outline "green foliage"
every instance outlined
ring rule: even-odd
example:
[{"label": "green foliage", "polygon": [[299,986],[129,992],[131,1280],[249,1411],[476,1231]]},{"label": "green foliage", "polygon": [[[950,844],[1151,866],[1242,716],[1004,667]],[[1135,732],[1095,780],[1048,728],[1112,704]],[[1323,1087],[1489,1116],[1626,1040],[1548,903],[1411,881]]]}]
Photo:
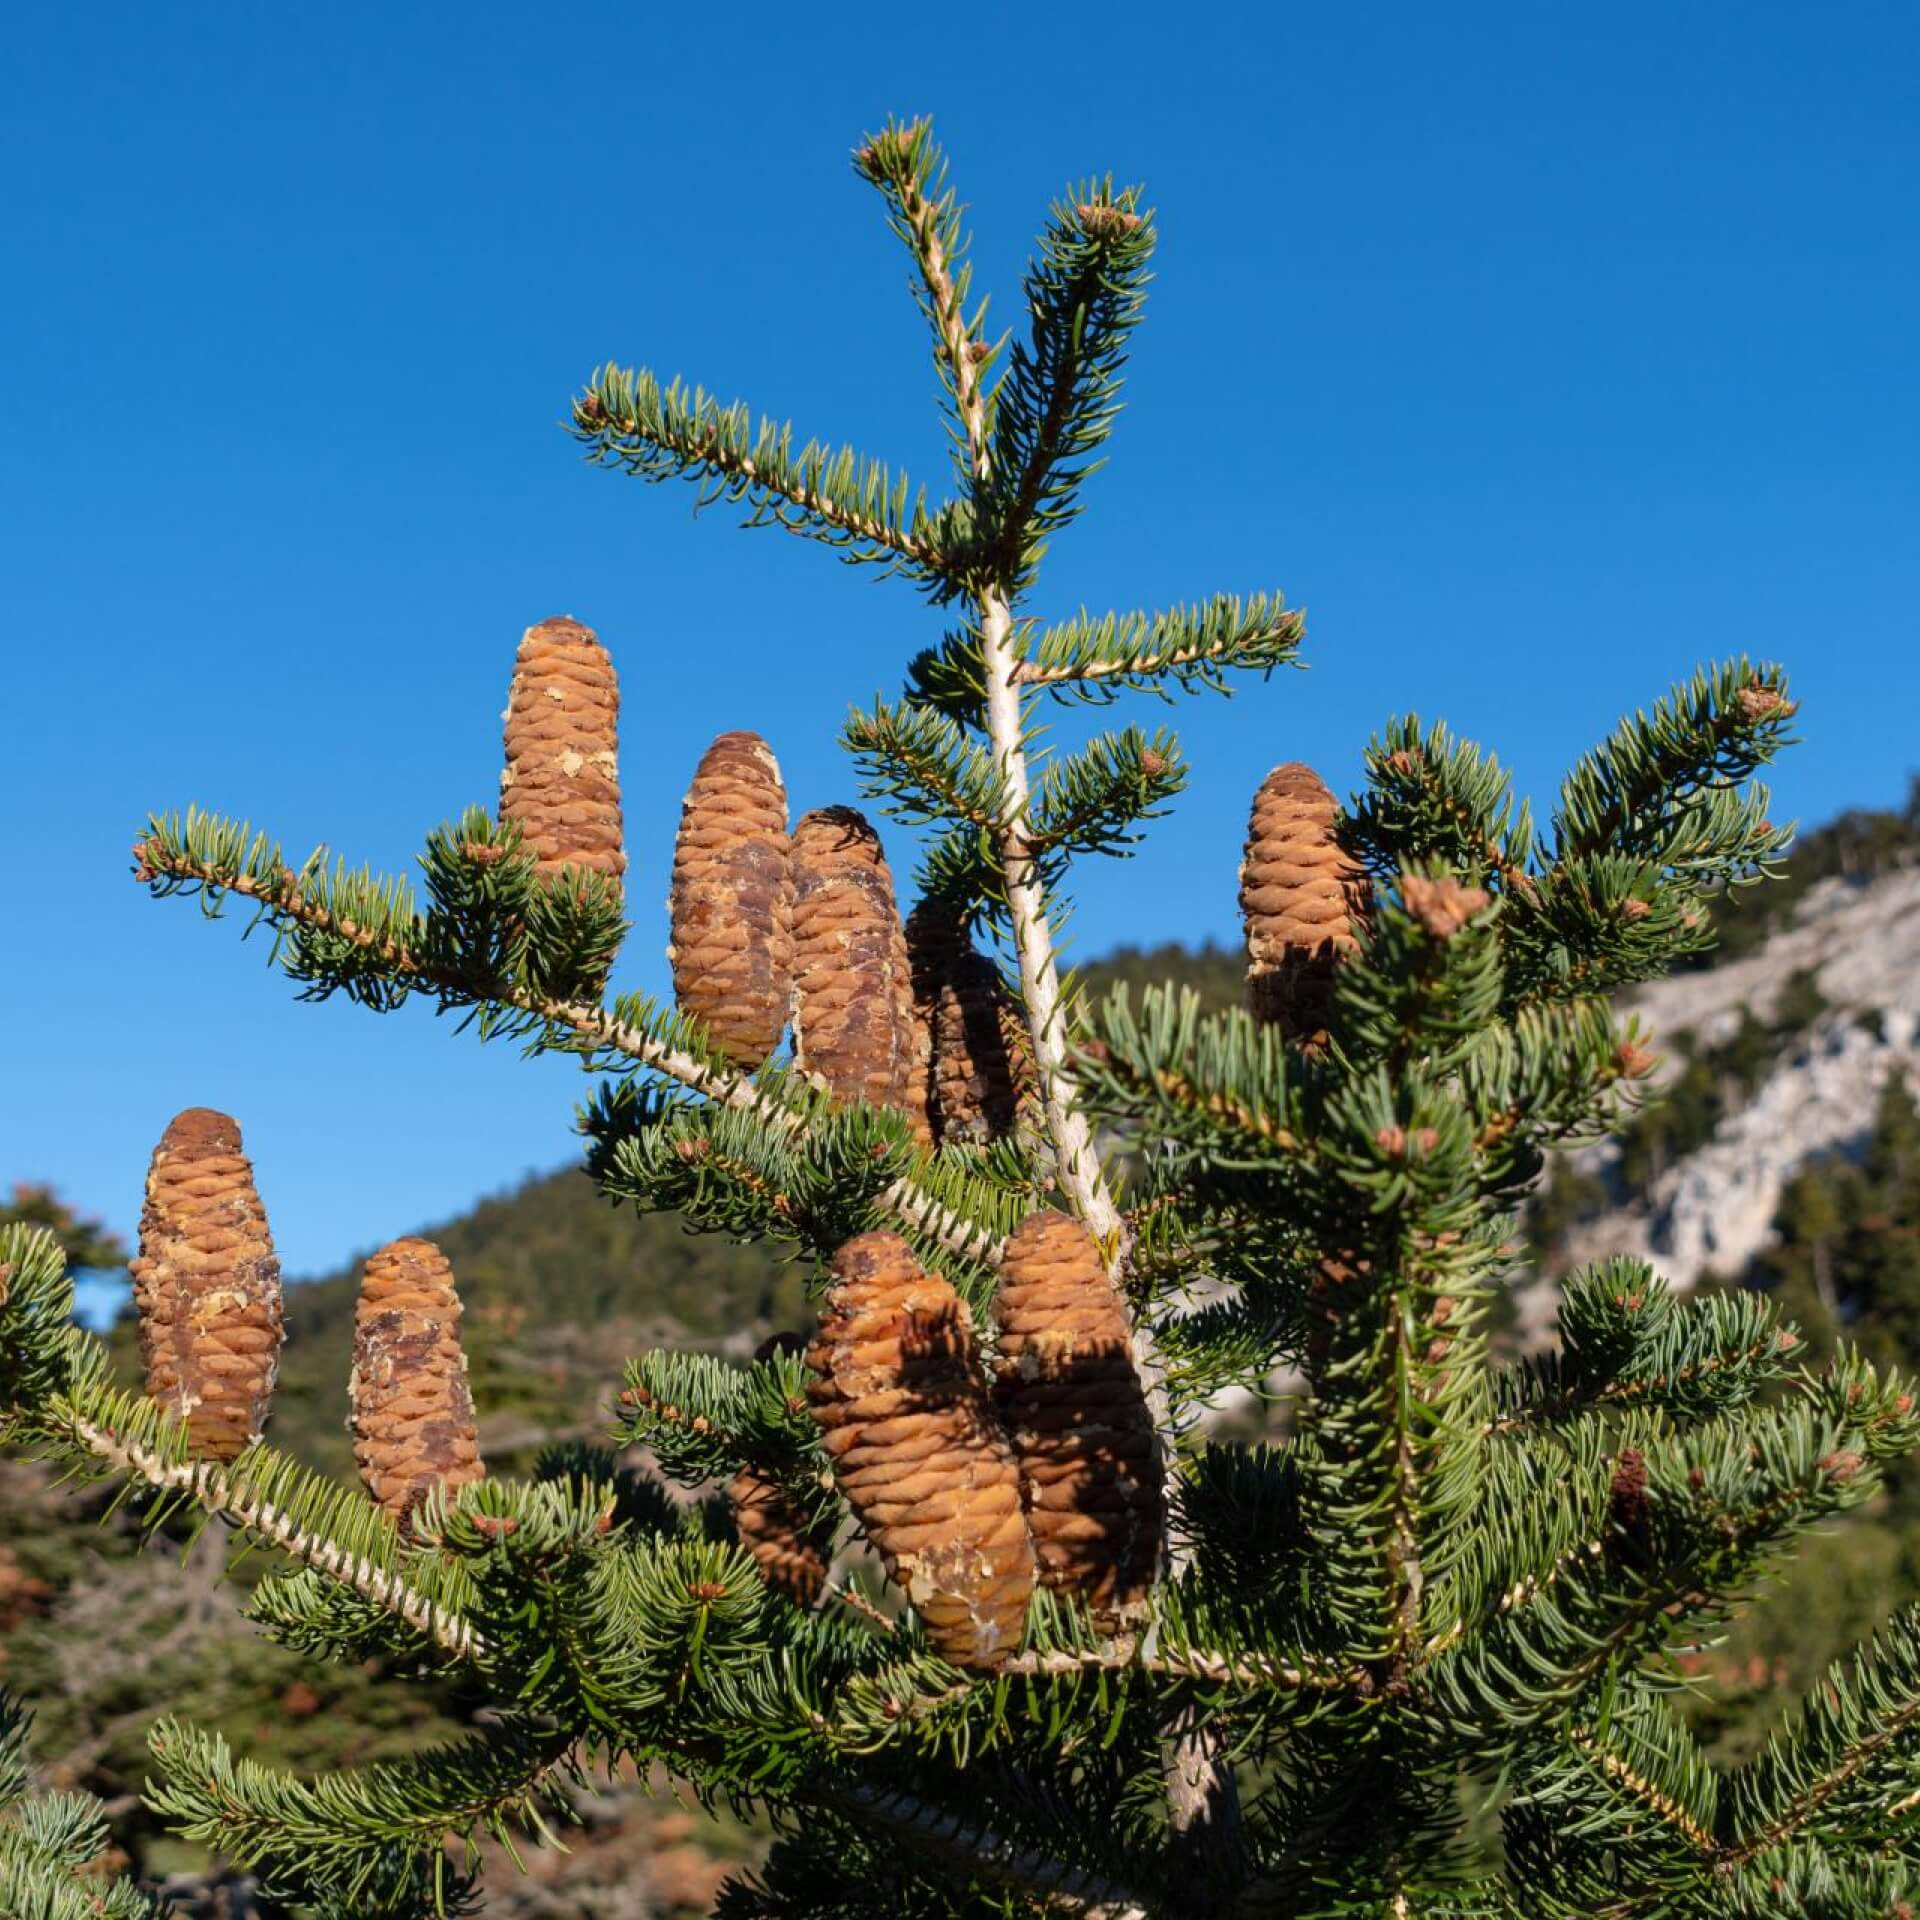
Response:
[{"label": "green foliage", "polygon": [[71,1793],[29,1793],[30,1768],[26,1748],[32,1718],[12,1695],[0,1690],[0,1910],[12,1920],[164,1920],[172,1909],[123,1880],[112,1878],[100,1867],[109,1842],[105,1809],[89,1796]]}]

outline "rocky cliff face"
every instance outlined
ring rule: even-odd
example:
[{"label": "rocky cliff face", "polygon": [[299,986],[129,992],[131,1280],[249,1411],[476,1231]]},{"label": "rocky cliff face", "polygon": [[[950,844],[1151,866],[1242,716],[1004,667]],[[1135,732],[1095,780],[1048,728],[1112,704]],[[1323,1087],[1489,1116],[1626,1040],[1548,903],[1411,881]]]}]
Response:
[{"label": "rocky cliff face", "polygon": [[[1657,1036],[1692,1032],[1697,1053],[1729,1039],[1747,1012],[1769,1021],[1795,974],[1811,975],[1828,1007],[1786,1047],[1745,1103],[1722,1121],[1711,1139],[1661,1172],[1646,1199],[1630,1199],[1572,1231],[1564,1249],[1573,1263],[1613,1254],[1640,1254],[1682,1286],[1709,1270],[1735,1276],[1767,1245],[1785,1182],[1810,1158],[1853,1150],[1869,1130],[1878,1094],[1889,1072],[1899,1071],[1920,1092],[1920,867],[1909,867],[1866,882],[1830,879],[1809,890],[1792,921],[1756,952],[1711,970],[1670,979],[1641,990],[1625,1003]],[[1575,1156],[1575,1165],[1620,1192],[1620,1144],[1612,1140]],[[1677,1063],[1670,1057],[1660,1078],[1672,1075]]]}]

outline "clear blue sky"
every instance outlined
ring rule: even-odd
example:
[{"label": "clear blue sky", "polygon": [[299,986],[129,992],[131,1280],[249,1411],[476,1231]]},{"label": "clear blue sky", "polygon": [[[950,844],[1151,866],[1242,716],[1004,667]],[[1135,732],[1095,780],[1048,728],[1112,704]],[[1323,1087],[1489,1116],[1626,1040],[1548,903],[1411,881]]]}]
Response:
[{"label": "clear blue sky", "polygon": [[428,1016],[298,1005],[255,946],[131,885],[126,850],[147,809],[198,801],[387,867],[407,864],[431,823],[495,792],[500,706],[520,629],[562,610],[598,627],[626,677],[623,763],[637,921],[619,983],[659,987],[666,869],[679,796],[704,741],[723,726],[768,733],[801,808],[852,795],[832,740],[849,698],[886,688],[939,626],[907,586],[873,583],[793,540],[690,517],[691,495],[586,469],[555,423],[598,360],[674,369],[943,481],[931,369],[894,244],[845,156],[890,111],[935,114],[976,221],[978,272],[1005,323],[1044,203],[1089,169],[1147,182],[1164,240],[1114,463],[1056,552],[1041,611],[1278,587],[1309,609],[1309,673],[1181,713],[1197,777],[1143,856],[1082,886],[1079,942],[1234,935],[1233,877],[1247,796],[1270,763],[1306,757],[1344,788],[1370,730],[1410,706],[1494,744],[1541,797],[1574,753],[1698,659],[1749,649],[1790,663],[1809,736],[1777,782],[1782,817],[1899,801],[1920,754],[1915,658],[1920,10],[1884,5],[879,8],[43,6],[12,18],[1,151],[8,288],[0,310],[0,575],[6,584],[8,905],[0,959],[0,1177],[41,1176],[130,1230],[152,1141],[175,1108],[211,1103],[241,1116],[289,1269],[310,1272],[569,1154],[577,1073],[479,1046]]}]

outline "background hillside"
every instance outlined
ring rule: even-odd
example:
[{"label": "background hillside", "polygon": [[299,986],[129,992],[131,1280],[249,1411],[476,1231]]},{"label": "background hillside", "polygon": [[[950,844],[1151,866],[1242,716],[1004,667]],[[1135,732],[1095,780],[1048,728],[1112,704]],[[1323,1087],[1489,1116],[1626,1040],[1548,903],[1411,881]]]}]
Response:
[{"label": "background hillside", "polygon": [[[1550,1171],[1526,1220],[1543,1278],[1518,1297],[1510,1338],[1535,1340],[1551,1325],[1554,1274],[1606,1250],[1641,1251],[1682,1282],[1776,1288],[1817,1348],[1844,1332],[1885,1357],[1920,1363],[1920,875],[1920,788],[1903,812],[1848,815],[1803,839],[1780,883],[1720,904],[1721,947],[1696,970],[1643,992],[1634,1003],[1666,1054],[1660,1091],[1619,1141],[1569,1157]],[[221,1883],[152,1828],[137,1800],[153,1700],[221,1728],[262,1759],[305,1769],[364,1761],[450,1734],[471,1706],[446,1686],[400,1688],[304,1663],[259,1640],[238,1614],[253,1569],[229,1569],[221,1536],[146,1546],[101,1493],[55,1488],[29,1466],[0,1464],[0,1676],[41,1704],[40,1751],[53,1778],[100,1792],[118,1812],[123,1843],[151,1875],[171,1875],[195,1913],[270,1916],[243,1882]],[[529,1471],[548,1442],[599,1437],[624,1358],[663,1342],[744,1354],[770,1332],[807,1323],[799,1273],[763,1253],[610,1207],[571,1169],[533,1179],[427,1231],[450,1256],[462,1288],[484,1452],[496,1468]],[[1920,1590],[1920,1486],[1898,1481],[1878,1506],[1834,1532],[1801,1587],[1762,1606],[1722,1645],[1690,1657],[1696,1717],[1728,1754],[1743,1750],[1761,1714],[1806,1685],[1828,1655]],[[643,1796],[631,1779],[581,1799],[584,1827],[570,1854],[537,1856],[535,1879],[491,1871],[490,1915],[561,1914],[620,1920],[702,1911],[728,1862],[759,1841],[751,1830]],[[357,1263],[288,1291],[288,1344],[272,1420],[275,1443],[319,1468],[347,1472],[346,1387]],[[1087,991],[1177,978],[1218,1007],[1239,1001],[1239,954],[1169,945],[1116,952],[1086,972]],[[11,1209],[61,1226],[79,1261],[110,1264],[117,1249],[46,1196],[20,1190]],[[113,1340],[127,1378],[138,1377],[133,1331],[123,1320]]]}]

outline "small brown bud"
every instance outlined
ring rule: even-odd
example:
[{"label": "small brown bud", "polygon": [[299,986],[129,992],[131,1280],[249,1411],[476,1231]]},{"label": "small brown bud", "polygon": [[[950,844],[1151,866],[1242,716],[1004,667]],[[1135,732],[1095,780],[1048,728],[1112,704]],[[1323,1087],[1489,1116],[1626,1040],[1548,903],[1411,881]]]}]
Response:
[{"label": "small brown bud", "polygon": [[474,1527],[483,1537],[495,1540],[506,1538],[517,1532],[519,1525],[518,1520],[510,1516],[497,1516],[482,1514],[474,1514],[469,1516]]},{"label": "small brown bud", "polygon": [[1647,917],[1652,911],[1651,902],[1635,897],[1628,897],[1620,902],[1618,911],[1621,918],[1630,921],[1636,921]]},{"label": "small brown bud", "polygon": [[1736,703],[1744,717],[1751,722],[1757,722],[1772,716],[1789,717],[1798,711],[1797,704],[1786,699],[1777,688],[1762,684],[1756,684],[1742,688],[1736,696]]},{"label": "small brown bud", "polygon": [[1844,1484],[1856,1477],[1864,1465],[1864,1456],[1856,1451],[1845,1450],[1832,1453],[1822,1458],[1818,1463],[1820,1470],[1836,1483]]},{"label": "small brown bud", "polygon": [[577,400],[574,411],[576,419],[584,425],[597,426],[605,421],[607,415],[605,405],[597,394],[589,393]]},{"label": "small brown bud", "polygon": [[688,1164],[698,1164],[709,1158],[711,1151],[711,1141],[702,1135],[675,1141],[673,1150],[677,1158]]},{"label": "small brown bud", "polygon": [[1644,1456],[1639,1449],[1629,1447],[1618,1454],[1609,1486],[1609,1508],[1615,1527],[1625,1533],[1634,1534],[1643,1531],[1651,1516],[1651,1500],[1648,1492],[1649,1478]]},{"label": "small brown bud", "polygon": [[1409,872],[1401,877],[1402,898],[1408,912],[1434,939],[1449,939],[1490,904],[1491,896],[1485,889],[1463,885],[1449,875],[1430,880]]},{"label": "small brown bud", "polygon": [[1697,1466],[1690,1469],[1687,1476],[1689,1486],[1695,1491],[1702,1491],[1706,1485],[1706,1477],[1703,1470]]},{"label": "small brown bud", "polygon": [[1382,1128],[1376,1131],[1374,1138],[1376,1146],[1390,1156],[1399,1157],[1405,1153],[1407,1145],[1406,1131],[1397,1125]]},{"label": "small brown bud", "polygon": [[1659,1064],[1660,1056],[1654,1051],[1633,1041],[1623,1041],[1616,1047],[1613,1058],[1616,1072],[1621,1078],[1633,1081],[1642,1080],[1652,1073]]},{"label": "small brown bud", "polygon": [[686,1591],[690,1597],[704,1604],[710,1604],[725,1597],[727,1589],[724,1583],[708,1581],[694,1581],[686,1584]]},{"label": "small brown bud", "polygon": [[993,351],[991,343],[984,341],[973,341],[968,344],[967,352],[970,362],[976,366],[983,364],[990,358]]},{"label": "small brown bud", "polygon": [[1437,1149],[1440,1141],[1440,1136],[1437,1130],[1431,1127],[1423,1127],[1416,1130],[1413,1136],[1413,1143],[1417,1152],[1422,1155],[1429,1155]]},{"label": "small brown bud", "polygon": [[1165,757],[1156,751],[1149,749],[1141,753],[1139,762],[1141,769],[1148,777],[1157,778],[1167,771],[1168,763]]}]

